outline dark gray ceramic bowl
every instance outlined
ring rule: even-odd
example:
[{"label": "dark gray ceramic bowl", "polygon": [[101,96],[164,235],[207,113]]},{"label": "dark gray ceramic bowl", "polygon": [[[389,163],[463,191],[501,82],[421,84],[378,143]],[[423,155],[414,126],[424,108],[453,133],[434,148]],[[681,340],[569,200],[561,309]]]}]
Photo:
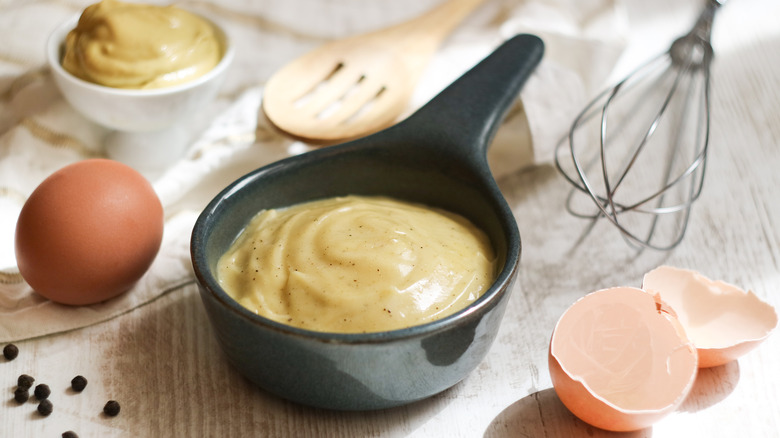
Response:
[{"label": "dark gray ceramic bowl", "polygon": [[[352,410],[380,409],[409,403],[436,394],[458,383],[484,359],[497,333],[520,262],[520,238],[514,217],[492,177],[486,159],[486,150],[506,110],[543,55],[543,44],[536,36],[520,35],[508,41],[409,118],[385,131],[341,145],[328,147],[268,165],[238,179],[217,196],[205,209],[195,224],[191,241],[191,255],[203,302],[218,341],[231,364],[248,379],[271,393],[296,402],[329,409]],[[393,331],[363,334],[339,334],[315,332],[280,324],[257,315],[242,307],[221,289],[215,277],[217,261],[252,217],[262,209],[281,207],[315,199],[349,194],[384,195],[439,207],[465,215],[488,234],[502,263],[493,287],[464,310],[434,322]]]}]

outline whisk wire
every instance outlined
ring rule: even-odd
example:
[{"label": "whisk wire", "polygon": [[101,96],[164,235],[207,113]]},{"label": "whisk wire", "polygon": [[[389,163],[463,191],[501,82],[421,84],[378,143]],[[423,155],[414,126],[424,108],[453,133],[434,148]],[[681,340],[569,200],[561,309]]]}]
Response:
[{"label": "whisk wire", "polygon": [[[601,151],[609,147],[605,141],[606,135],[602,132],[601,150],[594,154],[591,160],[584,164],[580,161],[579,155],[575,149],[574,133],[583,125],[589,122],[597,115],[604,113],[604,107],[597,104],[608,95],[614,95],[616,90],[629,91],[646,77],[650,75],[658,68],[655,64],[664,61],[668,64],[667,53],[662,53],[635,69],[613,87],[605,89],[590,102],[576,117],[568,136],[571,157],[577,174],[577,179],[572,178],[562,167],[557,153],[555,163],[556,167],[568,182],[581,192],[597,196],[594,200],[599,203],[607,202],[607,198],[596,193],[585,174],[596,162],[605,156]],[[648,90],[649,92],[664,79],[661,75]],[[637,99],[634,105],[639,106],[642,99]],[[629,112],[633,113],[637,111],[633,107]],[[591,218],[591,215],[586,215],[585,218]],[[622,206],[621,210],[627,206]],[[620,206],[619,202],[615,205]]]},{"label": "whisk wire", "polygon": [[[573,171],[564,170],[560,154],[563,141],[557,145],[554,165],[572,186],[566,200],[566,209],[576,217],[595,219],[605,217],[614,225],[629,244],[640,249],[670,250],[681,242],[687,230],[693,202],[701,196],[708,152],[710,123],[710,65],[713,53],[709,40],[715,11],[726,0],[709,0],[690,31],[673,42],[668,51],[647,61],[612,87],[601,92],[575,117],[568,135],[569,152]],[[632,201],[623,192],[629,192],[629,175],[642,169],[640,160],[655,144],[653,139],[662,133],[667,137],[665,162],[656,188]],[[591,158],[581,161],[579,149],[589,145],[579,146],[579,131],[597,119],[599,123],[597,146]],[[649,102],[658,102],[659,106],[652,112],[650,124],[638,129],[638,141],[621,144],[621,139],[630,133],[640,111]],[[585,193],[596,207],[595,212],[587,213],[574,206],[576,193]],[[672,226],[671,239],[665,243],[659,243],[656,238],[662,225]],[[590,177],[592,168],[598,164],[601,168],[599,175],[604,192],[599,192]],[[632,93],[639,93],[638,98],[621,114],[619,102]],[[643,215],[649,217],[645,231],[632,231],[633,221],[640,220]],[[639,176],[633,184],[645,191],[650,180]],[[622,163],[614,162],[613,150],[623,148]],[[695,127],[692,138],[687,138],[689,125]],[[682,116],[672,116],[673,110],[681,110]],[[628,123],[620,123],[622,115]],[[688,166],[679,166],[688,159]],[[651,162],[652,154],[644,160]]]}]

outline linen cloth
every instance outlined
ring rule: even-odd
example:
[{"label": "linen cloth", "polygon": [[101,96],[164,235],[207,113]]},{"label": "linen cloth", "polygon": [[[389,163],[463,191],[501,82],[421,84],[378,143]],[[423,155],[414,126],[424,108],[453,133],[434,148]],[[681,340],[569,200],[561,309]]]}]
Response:
[{"label": "linen cloth", "polygon": [[[240,0],[177,2],[222,24],[236,47],[236,56],[218,98],[196,116],[183,157],[159,169],[138,169],[151,181],[165,208],[165,226],[162,247],[150,269],[130,291],[100,304],[76,307],[55,304],[35,293],[15,269],[13,234],[17,217],[26,198],[44,178],[63,166],[87,158],[104,156],[104,140],[110,132],[79,115],[63,100],[46,69],[44,49],[48,35],[58,24],[83,10],[90,1],[56,2],[36,0],[21,2],[0,2],[0,33],[5,44],[0,45],[0,342],[18,341],[93,325],[131,310],[194,281],[189,253],[189,237],[196,218],[208,201],[234,179],[265,164],[315,147],[285,137],[269,127],[260,110],[264,82],[285,63],[327,41],[379,29],[414,17],[439,4],[439,0],[273,0],[256,1]],[[501,42],[517,33],[533,33],[542,37],[546,46],[545,56],[507,116],[488,152],[488,160],[497,179],[530,165],[551,160],[555,146],[589,96],[603,86],[624,48],[628,25],[620,0],[487,0],[445,40],[428,65],[405,115],[415,110],[497,47]]]}]

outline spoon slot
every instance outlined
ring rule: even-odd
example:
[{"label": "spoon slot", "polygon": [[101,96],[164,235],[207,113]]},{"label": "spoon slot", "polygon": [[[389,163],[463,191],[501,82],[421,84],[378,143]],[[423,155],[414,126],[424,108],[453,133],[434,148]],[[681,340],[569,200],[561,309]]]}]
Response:
[{"label": "spoon slot", "polygon": [[359,113],[366,114],[368,110],[382,94],[388,88],[383,83],[378,81],[374,78],[368,78],[364,77],[338,101],[338,110],[330,114],[336,124],[344,124],[352,122],[357,122],[360,118]]},{"label": "spoon slot", "polygon": [[341,124],[349,124],[354,123],[361,119],[365,115],[369,114],[376,106],[383,94],[387,90],[387,86],[382,86],[369,100],[365,102],[354,112],[346,119]]},{"label": "spoon slot", "polygon": [[322,119],[322,115],[333,111],[330,106],[339,106],[342,99],[354,88],[358,86],[365,76],[363,72],[356,69],[348,64],[342,64],[328,79],[315,89],[306,105],[298,110],[296,117],[303,118],[308,118],[316,121]]},{"label": "spoon slot", "polygon": [[315,83],[302,94],[293,100],[292,106],[297,109],[305,107],[312,100],[314,96],[321,92],[332,80],[333,76],[339,72],[344,67],[344,63],[337,63],[333,69],[329,71],[323,79]]},{"label": "spoon slot", "polygon": [[[316,115],[317,119],[323,120],[333,116],[337,119],[341,120],[341,124],[348,118],[349,114],[347,114],[347,117],[343,117],[343,113],[348,112],[355,106],[357,106],[351,103],[356,101],[360,104],[362,104],[363,100],[362,96],[366,94],[366,85],[363,85],[367,76],[361,75],[357,80],[347,88],[343,95],[340,96],[324,109]],[[341,117],[336,116],[337,114],[342,115]]]}]

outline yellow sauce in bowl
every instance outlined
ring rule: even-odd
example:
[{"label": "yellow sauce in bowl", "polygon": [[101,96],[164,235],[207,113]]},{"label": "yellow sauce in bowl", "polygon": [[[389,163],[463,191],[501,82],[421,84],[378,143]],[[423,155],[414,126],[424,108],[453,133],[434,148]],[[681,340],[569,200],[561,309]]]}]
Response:
[{"label": "yellow sauce in bowl", "polygon": [[67,35],[62,63],[64,69],[80,79],[108,87],[134,89],[152,89],[174,86],[194,80],[214,68],[221,60],[223,48],[211,23],[194,14],[174,6],[160,6],[135,3],[126,3],[114,0],[104,0],[86,8],[79,19],[77,27]]},{"label": "yellow sauce in bowl", "polygon": [[219,261],[217,277],[224,290],[243,306],[260,315],[284,324],[316,331],[343,333],[377,332],[404,328],[436,320],[465,308],[485,292],[494,281],[497,267],[496,256],[487,236],[464,217],[442,210],[382,197],[347,196],[309,202],[278,210],[266,210],[257,214]]}]

